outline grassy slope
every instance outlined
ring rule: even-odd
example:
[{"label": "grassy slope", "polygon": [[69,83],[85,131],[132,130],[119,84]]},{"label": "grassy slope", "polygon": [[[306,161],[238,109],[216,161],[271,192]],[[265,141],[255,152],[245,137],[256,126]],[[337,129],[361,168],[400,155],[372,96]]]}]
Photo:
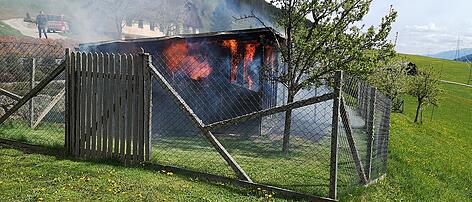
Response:
[{"label": "grassy slope", "polygon": [[[344,199],[355,201],[392,201],[397,200],[420,201],[472,201],[472,160],[472,123],[472,89],[448,84],[441,84],[444,91],[440,105],[433,113],[431,108],[424,113],[424,125],[413,124],[415,109],[415,100],[409,96],[406,100],[405,114],[393,114],[391,135],[388,177],[379,184],[360,190],[352,196]],[[466,83],[469,69],[465,63],[461,63],[418,56],[403,55],[416,64],[421,68],[431,64],[442,71],[442,79]]]},{"label": "grassy slope", "polygon": [[6,24],[5,23],[0,21],[0,36],[24,36],[19,31]]},{"label": "grassy slope", "polygon": [[433,58],[422,56],[410,55],[404,54],[400,54],[400,58],[402,58],[408,61],[411,61],[420,67],[425,67],[432,66],[438,68],[442,75],[442,79],[462,83],[467,83],[469,76],[469,66],[467,63]]}]

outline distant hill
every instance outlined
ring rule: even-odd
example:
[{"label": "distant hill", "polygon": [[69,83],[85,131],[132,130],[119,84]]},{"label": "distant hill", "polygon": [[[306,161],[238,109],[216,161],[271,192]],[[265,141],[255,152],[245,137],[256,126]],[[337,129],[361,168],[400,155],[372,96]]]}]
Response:
[{"label": "distant hill", "polygon": [[[456,56],[456,50],[449,50],[451,51],[446,51],[433,54],[430,54],[426,55],[426,56],[434,58],[450,60],[454,60],[457,59]],[[460,51],[459,58],[464,57],[464,56],[472,54],[472,48],[468,48],[464,49],[460,49]]]},{"label": "distant hill", "polygon": [[467,55],[456,59],[455,59],[456,61],[467,62],[472,62],[472,54]]}]

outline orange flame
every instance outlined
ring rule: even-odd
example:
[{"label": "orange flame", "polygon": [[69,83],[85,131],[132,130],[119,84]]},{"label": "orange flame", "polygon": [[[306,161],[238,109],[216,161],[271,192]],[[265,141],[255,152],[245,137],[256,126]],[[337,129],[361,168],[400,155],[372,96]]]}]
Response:
[{"label": "orange flame", "polygon": [[250,44],[245,44],[245,48],[244,67],[244,79],[247,81],[249,90],[250,89],[252,89],[253,83],[252,79],[249,73],[248,72],[248,67],[252,62],[254,58],[255,52],[257,48],[260,44],[258,43],[248,43]]},{"label": "orange flame", "polygon": [[228,48],[230,49],[232,57],[231,62],[231,69],[230,80],[232,83],[236,82],[237,78],[237,69],[240,62],[241,57],[238,53],[238,44],[237,40],[233,39],[229,39],[231,40],[227,40],[223,41],[223,45]]},{"label": "orange flame", "polygon": [[189,55],[188,50],[190,45],[183,41],[181,41],[172,44],[163,51],[163,53],[166,57],[166,63],[170,71],[174,73],[180,70],[185,72],[191,79],[196,80],[206,78],[210,75],[213,70],[206,59],[201,60],[200,61],[198,57]]},{"label": "orange flame", "polygon": [[265,46],[264,47],[264,63],[268,66],[272,68],[275,66],[275,56],[274,47],[267,45]]}]

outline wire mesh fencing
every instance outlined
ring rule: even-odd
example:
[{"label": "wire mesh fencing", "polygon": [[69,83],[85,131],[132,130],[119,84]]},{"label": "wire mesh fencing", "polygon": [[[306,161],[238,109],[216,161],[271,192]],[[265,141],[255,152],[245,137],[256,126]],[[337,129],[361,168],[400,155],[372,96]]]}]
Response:
[{"label": "wire mesh fencing", "polygon": [[341,124],[340,132],[340,156],[348,156],[339,162],[339,175],[344,177],[339,178],[341,191],[345,193],[350,191],[362,183],[362,175],[357,171],[362,169],[367,183],[377,179],[386,173],[389,130],[390,122],[391,100],[367,83],[355,77],[346,74],[343,79],[342,92],[343,101],[349,118],[349,122],[352,133],[353,140],[359,157],[359,162],[352,158],[354,154],[349,145],[349,139],[346,133],[349,132],[345,123]]},{"label": "wire mesh fencing", "polygon": [[[32,89],[42,81],[62,62],[64,55],[64,47],[59,44],[44,41],[35,43],[25,42],[0,42],[0,116],[4,115],[20,100]],[[0,138],[22,141],[28,143],[53,147],[62,147],[64,143],[64,122],[65,102],[64,98],[65,92],[65,77],[62,73],[54,79],[41,91],[11,116],[0,126]]]},{"label": "wire mesh fencing", "polygon": [[[330,180],[331,141],[333,110],[333,101],[328,99],[321,102],[299,108],[252,118],[211,129],[217,139],[253,181],[320,196],[328,196]],[[262,61],[253,60],[249,62],[245,60],[235,67],[230,58],[207,56],[171,55],[165,54],[153,54],[153,64],[205,125],[214,125],[244,116],[288,104],[287,90],[283,85],[261,77],[259,70]],[[174,166],[207,173],[235,177],[223,159],[181,109],[159,84],[154,84],[153,93],[153,160],[160,164]],[[346,87],[342,94],[346,110],[349,116],[351,134],[346,134],[345,122],[340,121],[339,160],[338,178],[340,187],[350,190],[361,183],[358,172],[358,166],[368,165],[367,158],[367,129],[374,126],[366,126],[368,119],[374,112],[368,109],[370,86],[349,76],[342,84]],[[331,77],[310,89],[302,89],[295,97],[293,102],[333,94],[333,78]],[[374,165],[375,176],[381,175],[384,163]],[[372,144],[382,144],[386,149],[386,142],[377,138]],[[376,127],[380,127],[386,121],[376,119]],[[355,150],[347,139],[353,135]],[[353,157],[353,150],[357,153],[360,163]],[[362,175],[366,176],[365,170],[371,170],[363,167]],[[288,151],[284,151],[284,144],[288,144]],[[378,108],[386,109],[390,106],[378,106]],[[374,158],[378,161],[383,162],[381,158]]]},{"label": "wire mesh fencing", "polygon": [[[301,89],[292,100],[288,99],[288,90],[284,85],[263,76],[261,65],[271,66],[263,56],[252,55],[237,59],[225,56],[197,54],[171,54],[165,53],[152,53],[152,65],[142,68],[155,68],[163,78],[152,78],[151,137],[151,162],[235,179],[240,177],[231,163],[236,163],[254,182],[288,189],[318,196],[328,196],[334,176],[337,181],[341,193],[347,193],[360,185],[376,179],[386,173],[391,101],[369,85],[354,77],[345,74],[341,87],[341,109],[333,108],[334,90],[334,76],[330,75],[311,88]],[[65,77],[63,73],[54,79],[28,104],[22,107],[0,127],[0,138],[15,140],[52,147],[63,147],[65,134]],[[17,102],[56,68],[64,59],[64,47],[45,44],[0,43],[0,103],[3,109],[0,116],[5,114]],[[332,151],[333,117],[334,110],[339,110],[339,141],[336,154]],[[336,167],[332,163],[333,154],[338,156],[336,177],[330,171]],[[175,101],[179,99],[186,105]],[[271,74],[277,74],[273,68]]]}]

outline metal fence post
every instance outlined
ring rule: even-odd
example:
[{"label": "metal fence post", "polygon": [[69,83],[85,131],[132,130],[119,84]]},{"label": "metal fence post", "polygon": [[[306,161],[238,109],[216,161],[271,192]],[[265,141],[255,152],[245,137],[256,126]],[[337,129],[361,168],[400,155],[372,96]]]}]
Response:
[{"label": "metal fence post", "polygon": [[332,122],[331,145],[330,173],[330,182],[329,197],[333,199],[337,199],[337,182],[338,160],[338,134],[339,130],[338,126],[339,122],[340,106],[341,93],[342,87],[342,71],[335,71],[334,83],[333,102]]},{"label": "metal fence post", "polygon": [[[35,86],[35,79],[36,63],[36,59],[34,58],[32,58],[28,60],[27,65],[31,68],[30,77],[30,90],[32,90]],[[29,102],[29,115],[28,113],[29,119],[29,124],[32,129],[34,125],[34,96]]]},{"label": "metal fence post", "polygon": [[374,142],[374,120],[375,112],[376,92],[376,88],[372,87],[370,89],[369,104],[367,116],[367,123],[366,127],[367,139],[367,146],[366,169],[365,169],[367,180],[369,181],[371,180],[372,162],[372,158],[373,148],[372,146]]}]

